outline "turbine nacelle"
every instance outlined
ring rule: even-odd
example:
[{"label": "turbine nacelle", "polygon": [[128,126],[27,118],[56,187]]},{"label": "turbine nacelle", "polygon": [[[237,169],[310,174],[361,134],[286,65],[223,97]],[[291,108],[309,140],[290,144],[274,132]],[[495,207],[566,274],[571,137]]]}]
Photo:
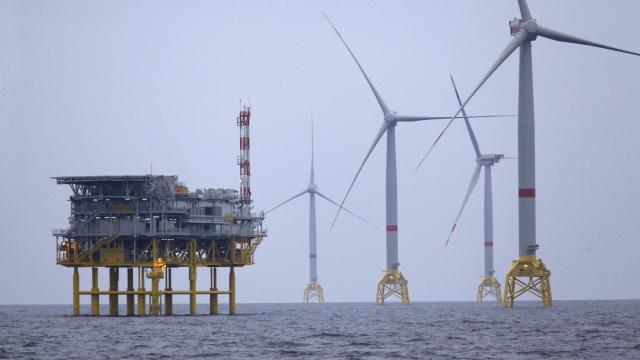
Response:
[{"label": "turbine nacelle", "polygon": [[397,111],[389,111],[385,113],[384,117],[384,121],[388,123],[390,124],[388,125],[396,125],[394,124],[398,121],[396,119],[397,115]]},{"label": "turbine nacelle", "polygon": [[315,184],[309,184],[308,188],[307,189],[308,192],[311,193],[316,193],[318,189],[318,186]]},{"label": "turbine nacelle", "polygon": [[515,18],[509,22],[511,36],[515,36],[519,33],[523,31],[528,35],[528,40],[532,41],[536,40],[538,33],[538,25],[536,19],[521,19]]},{"label": "turbine nacelle", "polygon": [[505,156],[502,154],[483,154],[476,160],[479,165],[482,166],[492,166],[500,161]]}]

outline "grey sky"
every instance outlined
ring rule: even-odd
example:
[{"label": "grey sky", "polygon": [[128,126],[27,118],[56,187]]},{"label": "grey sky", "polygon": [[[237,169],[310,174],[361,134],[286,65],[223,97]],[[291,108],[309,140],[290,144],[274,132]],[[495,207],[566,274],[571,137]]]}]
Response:
[{"label": "grey sky", "polygon": [[[238,187],[238,132],[235,122],[239,98],[250,99],[254,110],[252,126],[252,184],[256,208],[267,209],[304,188],[308,182],[310,153],[309,111],[313,109],[316,133],[316,180],[321,191],[339,202],[379,127],[380,111],[361,74],[319,11],[324,9],[342,33],[389,106],[403,113],[448,116],[457,109],[448,75],[453,74],[464,97],[478,81],[510,39],[507,22],[518,14],[516,0],[484,1],[194,1],[186,2],[148,1],[0,1],[0,141],[2,178],[1,199],[0,303],[71,303],[71,270],[55,265],[53,229],[66,226],[70,190],[49,179],[52,175],[147,174],[152,163],[154,173],[176,174],[191,187]],[[629,281],[640,272],[639,212],[640,176],[638,165],[640,123],[635,114],[640,84],[640,58],[596,49],[539,39],[534,44],[534,77],[537,131],[537,207],[539,255],[552,271],[552,285],[555,299],[639,298],[640,290]],[[418,174],[412,170],[445,123],[398,124],[398,145],[400,268],[409,281],[412,300],[472,300],[482,272],[482,183],[475,191],[449,248],[443,246],[474,167],[474,153],[462,123],[455,123]],[[328,230],[335,208],[318,200],[318,273],[327,301],[374,301],[376,281],[384,268],[384,139],[364,169],[346,205],[379,226],[375,230],[342,213],[333,231]],[[307,281],[307,196],[274,212],[264,221],[270,235],[257,251],[257,264],[237,272],[239,302],[300,301]],[[529,0],[532,15],[545,26],[618,47],[640,51],[636,28],[640,6],[637,1]],[[517,254],[517,162],[503,161],[494,167],[495,265],[499,281]],[[469,114],[517,113],[517,56],[512,56],[467,106]],[[516,156],[516,118],[474,121],[482,151]],[[175,288],[187,286],[187,272],[174,274]],[[81,285],[88,288],[89,271],[82,271]],[[199,286],[206,287],[205,271],[201,272]]]}]

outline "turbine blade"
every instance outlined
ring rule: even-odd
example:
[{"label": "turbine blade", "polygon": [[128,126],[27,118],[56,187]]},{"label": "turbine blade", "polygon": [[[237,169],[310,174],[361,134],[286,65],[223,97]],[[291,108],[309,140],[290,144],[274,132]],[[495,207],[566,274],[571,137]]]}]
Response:
[{"label": "turbine blade", "polygon": [[310,184],[314,184],[315,180],[314,167],[314,137],[313,118],[313,114],[311,110],[311,159],[310,180]]},{"label": "turbine blade", "polygon": [[432,144],[426,153],[420,161],[414,170],[414,172],[417,172],[422,165],[423,163],[432,151],[439,140],[442,136],[453,120],[451,120],[448,124],[438,136]]},{"label": "turbine blade", "polygon": [[450,119],[450,117],[440,116],[435,117],[431,116],[415,116],[395,115],[393,119],[398,122],[412,122],[428,120],[435,120]]},{"label": "turbine blade", "polygon": [[469,135],[476,154],[476,158],[480,158],[481,154],[477,140],[469,121],[465,110],[462,106],[462,102],[456,85],[452,75],[450,75],[454,90],[459,105],[462,109],[462,112]]},{"label": "turbine blade", "polygon": [[[314,193],[326,200],[332,204],[340,208],[340,204],[339,204],[317,190],[315,190]],[[373,227],[376,227],[368,221],[362,217],[356,214],[344,207],[343,206],[343,210],[364,222]]]},{"label": "turbine blade", "polygon": [[308,192],[308,189],[306,189],[301,192],[284,201],[272,208],[265,212],[265,214],[266,214],[274,210],[291,201]]},{"label": "turbine blade", "polygon": [[479,164],[476,167],[472,176],[470,184],[462,204],[448,238],[445,244],[445,248],[450,241],[455,230],[458,222],[469,199],[469,198],[473,191],[478,181],[480,173],[481,167]]},{"label": "turbine blade", "polygon": [[461,107],[454,115],[434,142],[421,160],[416,168],[416,172],[418,170],[424,161],[431,152],[437,143],[458,115],[476,93],[484,84],[489,78],[502,64],[525,40],[526,42],[528,36],[525,31],[520,31],[515,35],[502,52],[496,61],[484,76],[480,82],[463,103]]},{"label": "turbine blade", "polygon": [[633,55],[640,56],[640,53],[638,53],[610,46],[598,43],[588,40],[580,38],[544,27],[538,25],[537,35],[557,41],[578,44],[601,48],[605,49],[629,54]]},{"label": "turbine blade", "polygon": [[528,6],[526,0],[518,0],[518,4],[520,9],[521,17],[524,19],[529,19],[531,18],[531,14]]},{"label": "turbine blade", "polygon": [[385,115],[390,111],[382,98],[374,86],[365,72],[363,68],[346,42],[340,33],[328,17],[323,11],[322,13],[323,15],[333,29],[339,37],[342,42],[356,63],[361,72],[365,78],[367,82],[378,102],[382,111]]},{"label": "turbine blade", "polygon": [[343,199],[339,206],[339,208],[333,220],[331,225],[331,229],[332,229],[339,215],[348,196],[354,185],[356,180],[364,166],[369,157],[381,138],[387,130],[387,123],[383,121],[383,123],[367,153],[365,157],[357,171]]},{"label": "turbine blade", "polygon": [[[393,117],[394,121],[401,122],[414,122],[428,120],[435,120],[452,119],[452,116],[441,117],[437,117],[415,116],[407,116],[399,115]],[[514,115],[480,115],[478,116],[468,116],[468,118],[485,118],[506,117],[516,116]],[[462,119],[462,116],[457,116],[453,119]]]}]

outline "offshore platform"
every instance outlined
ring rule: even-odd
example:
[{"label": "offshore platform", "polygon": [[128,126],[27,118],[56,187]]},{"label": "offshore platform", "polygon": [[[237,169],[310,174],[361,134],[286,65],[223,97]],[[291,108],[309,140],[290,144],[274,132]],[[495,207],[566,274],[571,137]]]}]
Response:
[{"label": "offshore platform", "polygon": [[[218,314],[218,295],[229,296],[229,314],[236,314],[235,268],[254,264],[254,252],[266,235],[262,225],[264,214],[252,214],[250,182],[249,133],[251,109],[244,106],[236,120],[240,130],[240,190],[207,188],[192,191],[175,176],[152,175],[130,176],[86,176],[54,177],[58,184],[69,185],[73,193],[70,198],[71,211],[68,228],[52,231],[56,239],[57,264],[73,268],[73,315],[80,315],[80,296],[91,296],[91,315],[100,315],[100,296],[108,296],[108,315],[119,315],[119,298],[124,295],[126,304],[126,315],[161,315],[173,315],[173,295],[189,295],[190,315],[196,315],[196,295],[209,295],[210,307],[209,314]],[[172,288],[172,272],[173,268],[188,268],[189,289],[177,290]],[[200,267],[209,267],[210,289],[198,290],[196,286],[197,274]],[[91,290],[80,290],[79,268],[91,268]],[[217,284],[217,270],[224,267],[229,268],[229,289],[219,290]],[[109,290],[100,290],[98,282],[98,270],[101,266],[109,269]],[[126,289],[119,289],[120,269],[126,269]],[[151,289],[146,288],[146,278],[151,281]],[[159,288],[163,278],[164,289]],[[137,280],[134,285],[134,270]],[[137,297],[137,312],[134,303]]]}]

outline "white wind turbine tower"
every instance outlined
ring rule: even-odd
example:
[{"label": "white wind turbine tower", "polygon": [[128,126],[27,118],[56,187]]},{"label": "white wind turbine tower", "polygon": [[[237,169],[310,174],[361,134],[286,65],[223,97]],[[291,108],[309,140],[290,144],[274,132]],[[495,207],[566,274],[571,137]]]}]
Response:
[{"label": "white wind turbine tower", "polygon": [[[482,277],[477,290],[477,300],[480,304],[487,296],[495,296],[499,305],[502,302],[500,284],[494,275],[493,248],[493,212],[492,189],[492,166],[505,157],[501,154],[482,154],[474,132],[468,119],[464,107],[461,112],[464,118],[465,124],[476,155],[476,166],[472,176],[471,181],[455,221],[445,245],[446,247],[451,239],[467,203],[478,182],[481,170],[484,168],[485,174],[484,187],[484,276]],[[453,87],[459,105],[463,106],[453,77],[451,77]]]},{"label": "white wind turbine tower", "polygon": [[[551,306],[552,300],[550,281],[550,272],[541,260],[536,257],[536,252],[539,247],[536,241],[535,174],[535,131],[532,64],[532,42],[541,37],[562,42],[584,45],[640,56],[639,53],[624,50],[583,39],[541,26],[531,15],[526,0],[518,0],[521,17],[509,22],[512,39],[454,116],[457,116],[488,79],[517,48],[520,52],[519,71],[518,135],[519,227],[519,258],[513,261],[511,267],[506,276],[503,306],[512,307],[516,298],[525,293],[529,292],[540,298],[545,306]],[[436,140],[427,153],[426,157],[437,142],[442,133]],[[443,130],[443,134],[452,122],[453,118]]]},{"label": "white wind turbine tower", "polygon": [[[339,215],[341,209],[354,185],[357,178],[369,157],[382,137],[386,133],[387,138],[386,161],[386,269],[377,284],[376,303],[383,304],[387,297],[396,296],[405,304],[409,304],[408,282],[399,270],[398,249],[398,227],[397,194],[396,150],[395,129],[398,122],[413,122],[427,120],[450,119],[450,117],[432,116],[411,116],[399,115],[394,111],[390,110],[372,83],[348,45],[326,14],[322,13],[338,36],[348,51],[366,80],[378,103],[383,114],[383,120],[381,126],[354,177],[343,199],[339,209],[332,223],[332,228]],[[493,116],[473,116],[477,117],[495,117]]]},{"label": "white wind turbine tower", "polygon": [[[339,204],[329,198],[318,190],[318,186],[315,182],[314,169],[314,144],[313,125],[312,123],[311,134],[311,156],[310,179],[307,188],[264,213],[266,214],[295,199],[305,194],[309,194],[309,273],[310,277],[309,284],[304,288],[303,302],[306,303],[316,298],[319,303],[324,303],[324,296],[323,289],[318,282],[317,269],[317,240],[315,195],[319,196],[339,208]],[[346,209],[345,211],[365,222],[368,223],[365,219]]]}]

